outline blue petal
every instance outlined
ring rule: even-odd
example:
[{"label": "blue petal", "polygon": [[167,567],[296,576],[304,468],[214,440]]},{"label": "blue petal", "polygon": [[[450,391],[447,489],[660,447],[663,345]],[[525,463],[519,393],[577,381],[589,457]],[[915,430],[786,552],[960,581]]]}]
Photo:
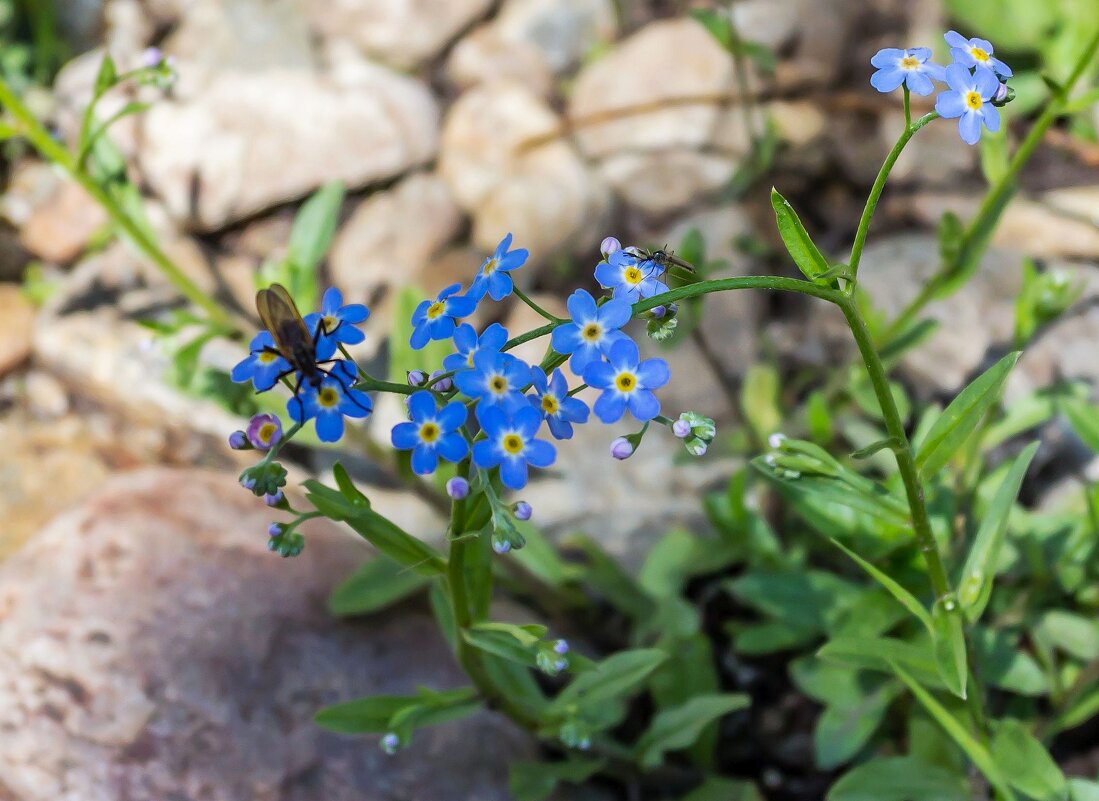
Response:
[{"label": "blue petal", "polygon": [[424,321],[415,326],[411,334],[409,342],[412,350],[419,350],[426,346],[431,338],[428,325]]},{"label": "blue petal", "polygon": [[563,398],[562,405],[561,417],[572,422],[579,423],[583,423],[587,422],[589,415],[589,410],[586,404],[577,398]]},{"label": "blue petal", "polygon": [[517,410],[513,415],[512,424],[517,433],[526,441],[530,440],[535,434],[540,426],[542,421],[542,416],[540,412],[528,404]]},{"label": "blue petal", "polygon": [[391,442],[394,448],[401,450],[407,450],[411,449],[420,443],[419,433],[419,426],[411,422],[403,422],[395,425],[391,431]]},{"label": "blue petal", "polygon": [[944,35],[945,42],[952,48],[966,48],[969,46],[970,42],[958,32],[951,30]]},{"label": "blue petal", "polygon": [[529,464],[535,467],[544,468],[549,467],[554,461],[556,457],[556,449],[552,444],[544,440],[534,439],[527,444],[524,455]]},{"label": "blue petal", "polygon": [[231,371],[231,380],[237,383],[244,383],[248,381],[252,378],[254,371],[254,356],[250,355],[236,364]]},{"label": "blue petal", "polygon": [[468,443],[460,433],[452,432],[439,439],[436,445],[436,451],[445,459],[452,462],[458,462],[465,458],[469,451]]},{"label": "blue petal", "polygon": [[408,405],[409,415],[411,419],[418,422],[422,422],[427,419],[434,417],[436,412],[436,403],[433,394],[427,390],[419,390],[411,395],[408,399]]},{"label": "blue petal", "polygon": [[505,272],[498,270],[488,278],[488,295],[495,301],[501,301],[511,293],[513,289],[513,283],[511,277]]},{"label": "blue petal", "polygon": [[993,96],[998,90],[1001,83],[992,70],[984,67],[978,67],[975,71],[973,77],[974,83],[977,90],[981,95],[982,99],[987,100]]},{"label": "blue petal", "polygon": [[642,386],[647,389],[656,389],[667,383],[670,378],[670,371],[666,361],[659,358],[652,358],[639,363],[637,370],[637,377]]},{"label": "blue petal", "polygon": [[367,416],[373,412],[373,403],[369,396],[357,390],[353,390],[349,389],[344,392],[344,398],[339,407],[340,412],[347,417],[356,418],[362,418]]},{"label": "blue petal", "polygon": [[990,104],[986,104],[981,111],[982,118],[985,125],[990,132],[994,133],[998,131],[1000,127],[1000,114],[997,108]]},{"label": "blue petal", "polygon": [[255,352],[261,351],[269,348],[273,348],[275,344],[273,337],[267,330],[262,330],[254,336],[249,346],[250,351]]},{"label": "blue petal", "polygon": [[482,332],[478,341],[478,346],[483,349],[498,351],[505,345],[509,337],[507,329],[499,323],[493,323]]},{"label": "blue petal", "polygon": [[475,311],[478,304],[478,300],[472,297],[466,296],[460,296],[447,299],[446,309],[446,313],[449,317],[460,318],[466,317],[470,315]]},{"label": "blue petal", "polygon": [[434,447],[421,444],[413,449],[411,460],[411,466],[414,473],[420,475],[425,475],[433,473],[436,469],[438,465],[438,459]]},{"label": "blue petal", "polygon": [[603,423],[608,424],[618,421],[622,416],[626,407],[625,398],[614,390],[606,389],[596,401],[593,407],[593,412]]},{"label": "blue petal", "polygon": [[453,337],[453,342],[460,353],[465,354],[477,347],[478,339],[476,332],[472,325],[464,323],[456,327]]},{"label": "blue petal", "polygon": [[617,372],[613,366],[606,362],[599,361],[588,364],[583,371],[583,379],[589,386],[600,389],[606,389],[612,386]]},{"label": "blue petal", "polygon": [[556,369],[553,374],[551,379],[548,384],[549,391],[557,398],[564,398],[568,393],[568,385],[564,375],[560,369]]},{"label": "blue petal", "polygon": [[287,412],[291,419],[298,423],[303,423],[308,419],[303,402],[300,397],[295,396],[287,400]]},{"label": "blue petal", "polygon": [[494,438],[505,428],[509,425],[506,414],[500,409],[494,406],[479,404],[476,410],[476,417],[486,435],[490,440]]},{"label": "blue petal", "polygon": [[585,343],[574,351],[569,363],[570,368],[573,373],[582,376],[590,364],[601,361],[602,356],[600,350],[597,346]]},{"label": "blue petal", "polygon": [[501,257],[498,262],[497,271],[502,272],[512,271],[521,267],[525,264],[530,252],[526,249],[516,249]]},{"label": "blue petal", "polygon": [[486,392],[484,379],[486,378],[482,372],[473,370],[466,371],[457,373],[453,378],[455,384],[461,393],[471,398],[476,398],[481,396]]},{"label": "blue petal", "polygon": [[573,435],[573,427],[569,421],[556,416],[552,416],[547,418],[548,427],[552,435],[557,439],[570,439]]},{"label": "blue petal", "polygon": [[606,329],[619,329],[631,319],[632,315],[632,309],[631,305],[623,301],[613,299],[598,309],[598,319]]},{"label": "blue petal", "polygon": [[906,77],[906,82],[909,89],[912,93],[922,96],[927,96],[933,93],[935,89],[934,85],[930,77],[922,73],[913,71],[908,73]]},{"label": "blue petal", "polygon": [[950,88],[956,91],[964,94],[970,89],[973,83],[972,75],[968,67],[957,61],[946,68],[945,73],[946,81]]},{"label": "blue petal", "polygon": [[526,485],[528,477],[528,470],[526,461],[521,458],[512,457],[503,460],[500,467],[500,474],[502,482],[506,487],[515,490],[521,489]]},{"label": "blue petal", "polygon": [[650,420],[659,414],[660,408],[660,404],[657,398],[651,391],[642,389],[632,392],[627,401],[627,405],[632,415],[638,420],[642,422]]},{"label": "blue petal", "polygon": [[970,111],[962,115],[959,122],[959,130],[961,137],[967,144],[974,145],[979,141],[981,133],[981,118],[979,114]]},{"label": "blue petal", "polygon": [[944,91],[937,96],[935,110],[944,118],[950,119],[960,117],[966,112],[967,108],[961,92],[957,91]]},{"label": "blue petal", "polygon": [[430,338],[434,340],[445,340],[451,338],[456,324],[453,318],[448,316],[444,316],[428,323],[427,326]]},{"label": "blue petal", "polygon": [[597,304],[591,294],[582,289],[577,289],[567,298],[566,305],[571,318],[576,323],[581,324],[597,316],[598,312]]},{"label": "blue petal", "polygon": [[639,351],[637,345],[631,340],[626,338],[614,344],[610,350],[607,357],[609,362],[616,370],[629,369],[635,368],[638,364],[639,360]]},{"label": "blue petal", "polygon": [[342,437],[344,430],[344,424],[343,415],[338,412],[328,412],[317,415],[315,423],[317,436],[323,442],[333,442],[337,441]]},{"label": "blue petal", "polygon": [[551,335],[551,345],[554,350],[561,354],[569,354],[575,352],[585,343],[581,336],[579,326],[574,323],[566,323],[554,329]]},{"label": "blue petal", "polygon": [[905,80],[907,73],[898,67],[888,67],[879,70],[872,74],[870,81],[873,88],[882,93],[886,93],[891,92],[898,88]]},{"label": "blue petal", "polygon": [[466,422],[468,412],[466,406],[459,402],[453,402],[446,405],[437,415],[436,420],[440,428],[444,432],[451,432],[458,428]]},{"label": "blue petal", "polygon": [[904,57],[905,51],[895,48],[885,48],[880,50],[871,58],[870,62],[874,67],[881,68],[885,68],[895,64]]},{"label": "blue petal", "polygon": [[369,309],[363,304],[350,304],[341,308],[338,316],[345,322],[352,325],[359,324],[366,321],[369,316]]},{"label": "blue petal", "polygon": [[548,384],[545,372],[540,366],[531,367],[530,376],[530,382],[540,395],[545,394],[548,388]]},{"label": "blue petal", "polygon": [[1009,78],[1013,76],[1013,72],[1009,66],[999,59],[991,58],[989,61],[989,65],[996,73],[1005,78]]},{"label": "blue petal", "polygon": [[512,233],[508,232],[500,241],[497,246],[494,253],[494,257],[498,258],[506,254],[510,247],[513,237]]},{"label": "blue petal", "polygon": [[446,299],[455,294],[461,290],[461,283],[454,283],[441,290],[437,296],[437,300],[441,301]]},{"label": "blue petal", "polygon": [[601,262],[595,269],[594,276],[597,282],[604,288],[618,288],[622,283],[622,278],[620,269],[606,262]]},{"label": "blue petal", "polygon": [[475,442],[472,449],[472,460],[475,465],[482,468],[490,468],[495,466],[500,463],[501,457],[493,443],[487,440]]},{"label": "blue petal", "polygon": [[431,300],[422,300],[414,310],[411,316],[411,321],[414,326],[418,325],[426,321],[426,314],[431,305]]},{"label": "blue petal", "polygon": [[908,50],[907,53],[913,56],[922,64],[932,57],[932,49],[925,47],[916,47]]}]

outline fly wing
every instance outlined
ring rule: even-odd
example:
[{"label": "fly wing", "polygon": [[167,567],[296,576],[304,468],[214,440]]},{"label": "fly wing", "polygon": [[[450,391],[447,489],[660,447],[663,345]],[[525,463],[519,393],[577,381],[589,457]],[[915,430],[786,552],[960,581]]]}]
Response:
[{"label": "fly wing", "polygon": [[664,252],[662,256],[663,260],[672,265],[674,265],[694,274],[695,268],[690,263],[669,252]]},{"label": "fly wing", "polygon": [[312,350],[312,337],[292,298],[283,286],[276,283],[268,288],[259,290],[256,297],[256,307],[262,322],[275,339],[278,348],[286,358],[298,352]]}]

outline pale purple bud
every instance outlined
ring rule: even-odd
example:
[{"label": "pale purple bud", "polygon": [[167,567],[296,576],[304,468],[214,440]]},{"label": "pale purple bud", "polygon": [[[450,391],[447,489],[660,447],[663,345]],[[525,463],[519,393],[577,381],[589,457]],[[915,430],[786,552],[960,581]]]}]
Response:
[{"label": "pale purple bud", "polygon": [[276,522],[270,524],[267,530],[268,535],[272,538],[276,538],[281,536],[283,532],[283,528],[282,524]]},{"label": "pale purple bud", "polygon": [[142,65],[147,68],[154,68],[159,66],[163,60],[163,55],[160,49],[156,47],[149,47],[144,52],[142,56]]},{"label": "pale purple bud", "polygon": [[394,755],[400,746],[399,736],[391,732],[386,734],[381,738],[380,745],[381,749],[388,755]]},{"label": "pale purple bud", "polygon": [[275,493],[265,495],[263,499],[265,504],[270,507],[276,507],[283,499],[284,495],[282,490],[278,489]]},{"label": "pale purple bud", "polygon": [[773,449],[777,449],[781,448],[786,439],[785,435],[777,432],[772,434],[768,437],[768,445]]},{"label": "pale purple bud", "polygon": [[614,459],[624,460],[630,457],[634,451],[634,446],[629,440],[623,437],[619,437],[612,442],[610,448],[610,453]]},{"label": "pale purple bud", "polygon": [[469,483],[464,477],[456,476],[449,479],[446,483],[446,491],[449,497],[455,500],[463,500],[468,496],[470,489]]},{"label": "pale purple bud", "polygon": [[566,640],[562,639],[559,639],[554,643],[553,648],[554,652],[560,655],[563,655],[569,652],[569,646]]},{"label": "pale purple bud", "polygon": [[677,438],[684,439],[691,434],[692,428],[691,424],[687,421],[681,418],[674,421],[671,427],[673,433]]},{"label": "pale purple bud", "polygon": [[246,433],[242,430],[238,430],[231,433],[228,438],[229,447],[234,450],[246,450],[251,448],[251,445],[248,440]]},{"label": "pale purple bud", "polygon": [[522,521],[526,521],[530,519],[532,515],[532,508],[530,504],[524,501],[519,501],[514,504],[513,509],[516,519]]},{"label": "pale purple bud", "polygon": [[412,370],[407,373],[407,383],[411,386],[416,387],[421,386],[427,381],[427,374],[422,370]]},{"label": "pale purple bud", "polygon": [[997,103],[1002,103],[1008,98],[1009,88],[1006,83],[1000,83],[990,102]]},{"label": "pale purple bud", "polygon": [[444,376],[444,370],[436,370],[430,374],[429,380],[434,381],[432,388],[439,392],[449,392],[454,386],[452,378],[449,376],[436,380],[439,376]]},{"label": "pale purple bud", "polygon": [[600,252],[605,258],[616,252],[622,248],[620,241],[614,237],[610,236],[605,238],[602,241],[600,245]]},{"label": "pale purple bud", "polygon": [[508,553],[511,549],[511,543],[507,540],[502,539],[492,541],[492,548],[496,554],[501,555]]},{"label": "pale purple bud", "polygon": [[654,319],[661,319],[665,316],[667,312],[667,308],[662,305],[651,308],[650,313]]}]

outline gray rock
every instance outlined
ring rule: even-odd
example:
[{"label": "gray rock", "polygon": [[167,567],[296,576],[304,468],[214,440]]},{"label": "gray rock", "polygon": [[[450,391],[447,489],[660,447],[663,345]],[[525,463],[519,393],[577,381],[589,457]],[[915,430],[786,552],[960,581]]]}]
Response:
[{"label": "gray rock", "polygon": [[396,176],[434,157],[436,145],[437,106],[425,84],[364,61],[353,79],[338,80],[304,71],[275,69],[249,72],[217,72],[203,92],[191,101],[159,103],[147,113],[144,126],[145,145],[139,160],[152,189],[159,194],[174,217],[202,230],[213,230],[276,204],[301,197],[328,181],[340,179],[352,188]]},{"label": "gray rock", "polygon": [[[731,57],[702,26],[689,18],[654,22],[617,44],[612,52],[584,67],[579,73],[570,99],[568,119],[575,128],[576,141],[586,156],[598,160],[600,173],[624,200],[650,213],[660,213],[683,207],[701,193],[716,188],[729,179],[750,144],[740,111],[719,102],[736,88],[735,68]],[[684,103],[684,98],[699,98],[695,103]]]},{"label": "gray rock", "polygon": [[370,0],[304,0],[307,14],[320,34],[328,39],[343,39],[351,41],[368,56],[402,69],[414,68],[438,56],[451,40],[486,13],[491,5],[490,0]]},{"label": "gray rock", "polygon": [[472,244],[490,253],[506,232],[513,232],[516,245],[530,249],[533,262],[548,257],[554,250],[566,246],[591,248],[610,203],[608,190],[563,136],[560,118],[545,102],[521,84],[500,80],[464,92],[449,110],[443,126],[439,170],[458,205],[473,216]]},{"label": "gray rock", "polygon": [[370,738],[341,737],[320,731],[310,720],[320,706],[371,694],[413,692],[418,684],[444,690],[466,684],[427,613],[405,608],[359,623],[333,620],[324,609],[327,592],[366,554],[360,541],[330,526],[313,527],[302,556],[285,561],[266,552],[264,530],[271,513],[222,472],[156,469],[120,475],[102,487],[93,500],[57,519],[0,568],[0,727],[6,747],[0,753],[0,787],[15,801],[100,801],[187,798],[232,801],[243,798],[300,801],[307,799],[506,799],[506,764],[532,755],[532,742],[503,719],[488,713],[417,733],[409,750],[386,757]]}]

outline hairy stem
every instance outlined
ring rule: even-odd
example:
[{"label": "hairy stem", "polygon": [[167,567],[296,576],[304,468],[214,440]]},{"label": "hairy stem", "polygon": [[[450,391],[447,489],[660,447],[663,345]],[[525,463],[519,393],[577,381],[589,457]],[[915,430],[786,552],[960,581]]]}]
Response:
[{"label": "hairy stem", "polygon": [[126,235],[157,267],[171,284],[185,297],[205,312],[211,323],[231,333],[244,334],[243,330],[217,301],[195,284],[171,259],[145,230],[127,214],[125,210],[109,192],[77,164],[65,147],[56,141],[28,108],[20,100],[5,81],[0,76],[0,103],[17,122],[20,134],[34,147],[43,158],[60,166],[90,194],[104,209],[115,223]]}]

